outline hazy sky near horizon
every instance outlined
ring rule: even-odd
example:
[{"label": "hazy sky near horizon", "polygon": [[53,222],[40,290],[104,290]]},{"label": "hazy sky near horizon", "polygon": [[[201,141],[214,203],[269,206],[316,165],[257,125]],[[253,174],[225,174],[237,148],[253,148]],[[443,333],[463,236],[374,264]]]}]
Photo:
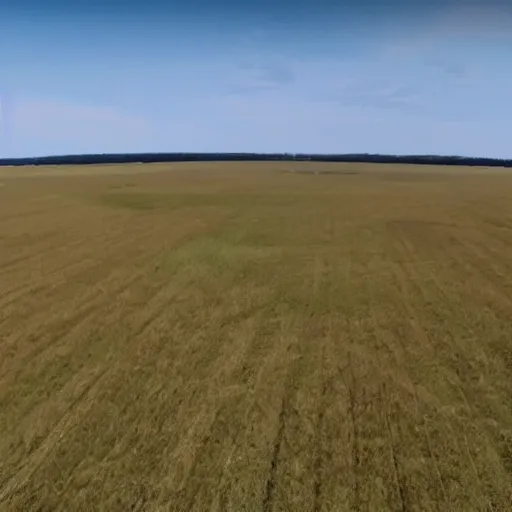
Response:
[{"label": "hazy sky near horizon", "polygon": [[512,1],[433,0],[429,2],[334,0],[263,0],[257,3],[231,0],[136,1],[92,0],[0,0],[0,158],[75,153],[179,151],[318,152],[341,153],[363,152],[401,154],[433,153],[512,158]]}]

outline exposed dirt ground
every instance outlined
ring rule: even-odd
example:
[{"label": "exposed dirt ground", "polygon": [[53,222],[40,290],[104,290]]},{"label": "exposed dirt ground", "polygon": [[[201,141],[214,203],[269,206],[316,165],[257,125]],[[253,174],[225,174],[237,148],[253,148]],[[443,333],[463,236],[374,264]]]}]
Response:
[{"label": "exposed dirt ground", "polygon": [[156,511],[509,511],[512,503],[512,173],[505,170],[313,163],[191,163],[97,167],[0,169],[0,509],[12,511],[53,510]]}]

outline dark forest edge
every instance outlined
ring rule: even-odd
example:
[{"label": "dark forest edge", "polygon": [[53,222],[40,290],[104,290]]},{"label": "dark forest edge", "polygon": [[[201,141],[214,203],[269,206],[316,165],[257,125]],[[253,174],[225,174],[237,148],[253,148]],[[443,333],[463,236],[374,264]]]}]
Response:
[{"label": "dark forest edge", "polygon": [[92,154],[70,155],[21,158],[8,158],[0,159],[0,166],[55,165],[125,164],[132,163],[154,163],[200,161],[210,162],[219,161],[292,161],[381,163],[464,166],[507,167],[512,167],[512,159],[503,159],[451,156],[425,155],[405,155],[407,156],[372,154],[304,154],[282,153],[265,154],[253,153],[135,153],[131,154]]}]

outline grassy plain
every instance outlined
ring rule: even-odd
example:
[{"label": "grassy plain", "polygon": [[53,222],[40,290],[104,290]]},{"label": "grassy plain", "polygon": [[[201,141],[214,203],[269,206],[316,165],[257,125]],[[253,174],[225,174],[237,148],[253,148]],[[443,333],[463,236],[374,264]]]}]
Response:
[{"label": "grassy plain", "polygon": [[301,163],[202,163],[60,168],[0,168],[0,509],[12,511],[53,510],[156,511],[509,511],[512,501],[512,173],[505,170],[348,164]]}]

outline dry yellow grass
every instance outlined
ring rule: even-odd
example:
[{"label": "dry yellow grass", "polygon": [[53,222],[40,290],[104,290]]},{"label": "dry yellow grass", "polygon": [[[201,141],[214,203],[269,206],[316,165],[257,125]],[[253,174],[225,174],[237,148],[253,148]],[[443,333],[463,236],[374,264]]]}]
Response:
[{"label": "dry yellow grass", "polygon": [[313,163],[193,163],[151,166],[0,169],[0,510],[207,511],[509,511],[512,497],[512,174],[501,170]]}]

